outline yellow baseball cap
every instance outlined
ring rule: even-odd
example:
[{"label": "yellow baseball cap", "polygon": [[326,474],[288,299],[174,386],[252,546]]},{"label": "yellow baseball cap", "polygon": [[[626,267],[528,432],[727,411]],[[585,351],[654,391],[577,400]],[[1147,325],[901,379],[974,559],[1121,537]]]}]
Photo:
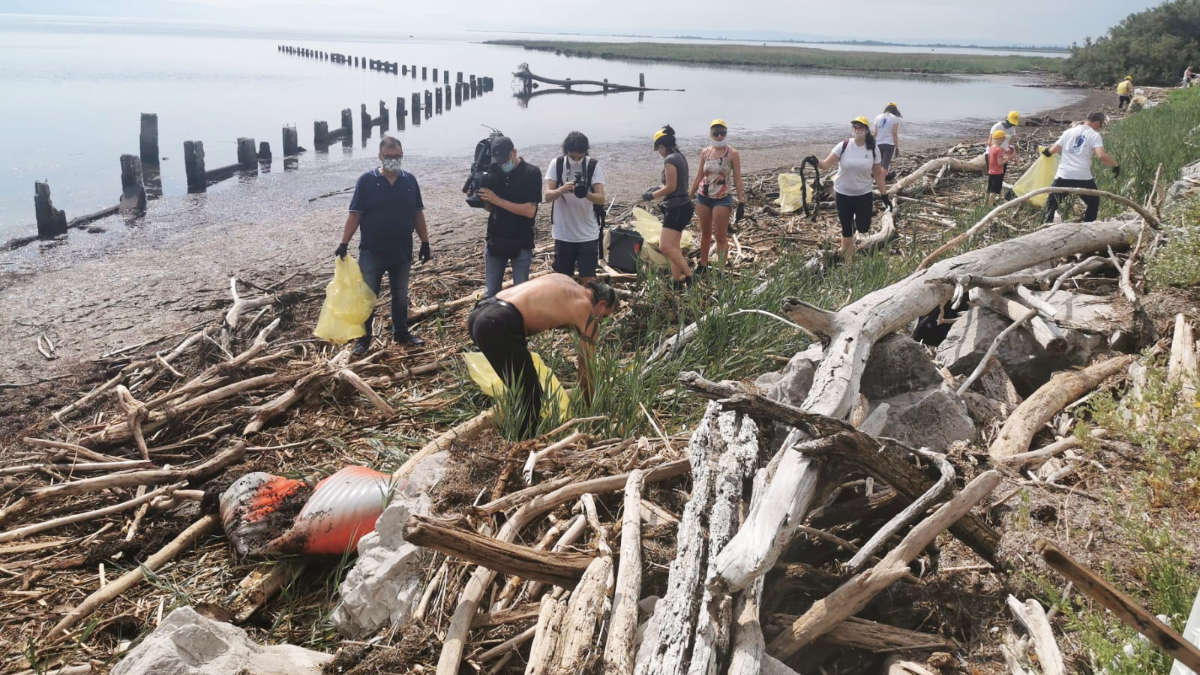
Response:
[{"label": "yellow baseball cap", "polygon": [[887,105],[887,107],[898,107],[898,105],[894,102],[889,102]]},{"label": "yellow baseball cap", "polygon": [[710,129],[713,127],[719,126],[728,128],[728,126],[724,120],[719,118],[713,120],[710,124]]},{"label": "yellow baseball cap", "polygon": [[1020,126],[1021,117],[1020,113],[1015,110],[1008,112],[1007,119],[1009,123],[1015,126]]},{"label": "yellow baseball cap", "polygon": [[653,135],[653,143],[654,147],[657,147],[659,140],[667,135],[666,129],[660,129]]},{"label": "yellow baseball cap", "polygon": [[856,123],[860,124],[869,128],[871,126],[869,120],[864,116],[859,116],[851,120],[851,123]]},{"label": "yellow baseball cap", "polygon": [[1130,75],[1128,75],[1124,78],[1127,80],[1132,81],[1133,79],[1134,78]]},{"label": "yellow baseball cap", "polygon": [[1008,135],[1002,130],[996,130],[990,135],[994,139],[1003,139]]}]

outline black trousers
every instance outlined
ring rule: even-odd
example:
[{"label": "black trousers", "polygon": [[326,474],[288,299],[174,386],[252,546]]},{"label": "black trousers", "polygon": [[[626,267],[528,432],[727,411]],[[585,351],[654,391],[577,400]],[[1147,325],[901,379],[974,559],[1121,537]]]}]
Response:
[{"label": "black trousers", "polygon": [[[1080,196],[1086,207],[1083,222],[1093,222],[1097,218],[1100,201],[1099,196]],[[1094,179],[1080,180],[1056,178],[1052,183],[1052,187],[1064,187],[1098,189]],[[1051,193],[1048,197],[1044,213],[1044,223],[1053,222],[1054,214],[1058,207],[1059,193]]]},{"label": "black trousers", "polygon": [[842,238],[853,237],[856,229],[859,233],[866,233],[870,230],[872,211],[873,197],[871,193],[855,196],[848,196],[835,192],[835,201],[841,227]]},{"label": "black trousers", "polygon": [[470,336],[509,390],[521,391],[522,438],[529,438],[535,434],[541,410],[542,388],[528,348],[523,317],[518,309],[507,302],[489,297],[476,305],[469,318],[468,325]]}]

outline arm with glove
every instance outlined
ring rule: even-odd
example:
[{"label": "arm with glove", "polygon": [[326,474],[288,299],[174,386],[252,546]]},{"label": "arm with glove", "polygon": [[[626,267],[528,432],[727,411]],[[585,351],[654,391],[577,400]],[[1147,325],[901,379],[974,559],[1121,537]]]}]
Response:
[{"label": "arm with glove", "polygon": [[428,262],[431,258],[431,251],[426,221],[423,210],[417,210],[415,220],[415,229],[421,241],[418,258],[421,263]]},{"label": "arm with glove", "polygon": [[335,251],[335,256],[339,258],[344,258],[348,250],[348,245],[358,228],[360,221],[360,213],[356,211],[350,211],[346,219],[344,226],[340,244]]}]

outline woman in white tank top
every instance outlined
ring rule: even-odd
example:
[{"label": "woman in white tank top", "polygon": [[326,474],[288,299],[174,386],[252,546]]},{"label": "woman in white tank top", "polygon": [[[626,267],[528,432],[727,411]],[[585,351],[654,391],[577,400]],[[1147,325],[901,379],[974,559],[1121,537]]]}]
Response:
[{"label": "woman in white tank top", "polygon": [[730,185],[736,189],[738,218],[740,218],[745,200],[739,152],[726,142],[727,126],[723,119],[715,119],[710,125],[710,145],[701,150],[699,166],[689,192],[696,200],[696,211],[701,229],[700,256],[696,272],[703,273],[709,267],[709,250],[715,235],[718,259],[723,265],[727,260],[729,246],[728,230],[735,205]]}]

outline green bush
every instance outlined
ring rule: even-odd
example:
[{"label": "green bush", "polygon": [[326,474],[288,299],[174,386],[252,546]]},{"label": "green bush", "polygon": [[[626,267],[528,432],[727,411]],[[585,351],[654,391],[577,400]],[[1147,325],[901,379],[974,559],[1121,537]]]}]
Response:
[{"label": "green bush", "polygon": [[1173,0],[1154,8],[1130,15],[1105,35],[1095,40],[1088,38],[1082,46],[1073,45],[1071,55],[1063,65],[1064,74],[1068,77],[1096,85],[1111,84],[1131,74],[1137,83],[1172,85],[1181,81],[1183,70],[1189,65],[1200,66],[1200,0]]}]

